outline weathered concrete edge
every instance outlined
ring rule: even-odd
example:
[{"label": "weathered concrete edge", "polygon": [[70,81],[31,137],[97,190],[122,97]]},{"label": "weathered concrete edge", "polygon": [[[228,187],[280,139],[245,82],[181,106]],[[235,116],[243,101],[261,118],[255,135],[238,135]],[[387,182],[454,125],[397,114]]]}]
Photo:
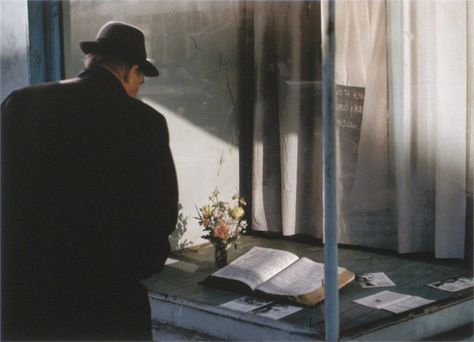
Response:
[{"label": "weathered concrete edge", "polygon": [[203,304],[177,297],[154,293],[150,293],[149,297],[152,321],[158,323],[163,323],[173,326],[223,339],[241,341],[286,341],[290,340],[311,341],[323,341],[323,338],[314,330],[295,326],[283,321],[278,321],[250,314],[242,313],[237,312],[216,306]]},{"label": "weathered concrete edge", "polygon": [[223,340],[212,336],[199,333],[180,328],[163,323],[152,322],[152,335],[153,333],[152,341],[160,342],[169,341],[204,341],[208,342],[213,341],[221,341]]},{"label": "weathered concrete edge", "polygon": [[401,340],[413,341],[431,337],[467,324],[473,321],[473,313],[474,299],[471,297],[470,299],[448,305],[417,315],[409,315],[400,320],[395,320],[389,324],[378,326],[355,335],[346,336],[340,341],[366,341]]}]

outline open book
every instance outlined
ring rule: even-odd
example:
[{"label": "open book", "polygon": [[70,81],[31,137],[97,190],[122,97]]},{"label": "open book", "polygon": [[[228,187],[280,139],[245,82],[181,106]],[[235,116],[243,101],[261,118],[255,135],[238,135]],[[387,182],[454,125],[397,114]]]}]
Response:
[{"label": "open book", "polygon": [[[251,294],[251,293],[272,299],[294,302],[304,305],[314,305],[324,299],[324,265],[304,257],[300,258],[291,252],[261,247],[254,247],[225,267],[217,271],[205,279],[203,284],[220,288]],[[351,282],[355,277],[354,273],[350,272],[343,268],[338,268],[339,278],[339,288]]]}]

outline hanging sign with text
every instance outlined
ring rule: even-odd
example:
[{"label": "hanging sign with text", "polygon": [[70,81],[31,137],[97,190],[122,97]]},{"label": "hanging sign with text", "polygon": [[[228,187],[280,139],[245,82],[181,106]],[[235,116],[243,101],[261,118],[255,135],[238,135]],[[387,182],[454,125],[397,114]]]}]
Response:
[{"label": "hanging sign with text", "polygon": [[357,164],[358,151],[363,113],[364,105],[365,88],[361,87],[345,86],[336,84],[335,89],[335,96],[336,148],[337,171],[338,175],[339,183],[338,189],[340,198],[348,198],[352,190]]}]

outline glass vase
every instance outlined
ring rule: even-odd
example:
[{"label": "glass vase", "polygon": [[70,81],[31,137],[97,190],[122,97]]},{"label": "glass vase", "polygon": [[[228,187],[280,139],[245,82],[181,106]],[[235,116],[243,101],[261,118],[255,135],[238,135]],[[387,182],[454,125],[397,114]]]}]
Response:
[{"label": "glass vase", "polygon": [[216,270],[217,270],[226,266],[227,264],[227,245],[223,244],[214,244],[215,252],[215,266]]}]

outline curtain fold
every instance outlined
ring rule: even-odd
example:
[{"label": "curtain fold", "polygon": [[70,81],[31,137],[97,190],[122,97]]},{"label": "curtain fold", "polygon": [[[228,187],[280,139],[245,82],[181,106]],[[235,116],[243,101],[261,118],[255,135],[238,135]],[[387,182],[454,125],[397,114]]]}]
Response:
[{"label": "curtain fold", "polygon": [[[398,252],[433,251],[438,258],[463,258],[469,208],[466,207],[468,168],[468,137],[473,131],[468,127],[467,78],[468,73],[467,52],[468,32],[466,17],[467,1],[452,1],[428,2],[399,2],[390,9],[403,13],[402,34],[397,42],[392,41],[392,64],[402,65],[397,73],[393,73],[390,86],[397,87],[398,97],[391,109],[391,124],[396,126],[392,142],[403,146],[394,146],[392,157],[396,168],[394,177],[396,188],[397,246]],[[400,57],[394,55],[399,48],[405,51]],[[398,13],[392,13],[392,18]]]},{"label": "curtain fold", "polygon": [[467,192],[466,215],[466,254],[465,259],[473,261],[473,246],[474,220],[473,216],[474,208],[474,202],[473,198],[474,192],[474,130],[473,123],[474,101],[474,3],[471,1],[467,1],[467,45],[468,43],[467,52],[468,65],[467,82],[467,99],[468,103],[467,110],[467,125],[468,129],[467,140]]},{"label": "curtain fold", "polygon": [[319,5],[311,2],[255,2],[254,7],[255,67],[256,88],[254,113],[252,191],[252,226],[253,230],[281,232],[284,236],[304,233],[322,237],[322,157],[320,96],[321,84],[320,51]]},{"label": "curtain fold", "polygon": [[336,2],[336,41],[335,74],[336,157],[337,201],[339,212],[339,224],[338,239],[340,243],[393,249],[396,232],[392,221],[389,182],[388,125],[387,48],[385,19],[386,10],[384,1],[357,1],[345,0]]},{"label": "curtain fold", "polygon": [[467,6],[467,1],[442,2],[435,5],[436,21],[434,25],[435,42],[436,86],[435,100],[436,106],[436,157],[437,165],[436,169],[435,226],[435,250],[436,256],[442,258],[464,258],[465,224],[466,215],[467,147],[467,37],[467,24],[466,20]]},{"label": "curtain fold", "polygon": [[[473,151],[472,111],[473,43],[472,4],[466,0],[416,2],[403,0],[384,1],[362,0],[341,0],[336,2],[336,67],[335,80],[336,164],[338,216],[338,242],[345,244],[389,249],[404,253],[433,251],[438,258],[464,258],[465,244],[472,240],[472,195]],[[278,232],[284,235],[306,233],[321,239],[323,213],[322,192],[321,53],[321,26],[321,2],[254,2],[255,101],[254,112],[252,190],[252,226],[254,230]]]}]

